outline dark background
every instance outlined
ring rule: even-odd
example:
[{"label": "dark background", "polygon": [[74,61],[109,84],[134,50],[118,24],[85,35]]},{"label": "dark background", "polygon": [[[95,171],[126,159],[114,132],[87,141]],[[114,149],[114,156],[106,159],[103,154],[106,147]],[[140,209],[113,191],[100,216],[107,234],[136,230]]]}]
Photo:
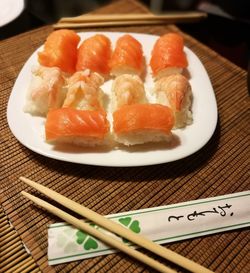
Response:
[{"label": "dark background", "polygon": [[[185,11],[200,10],[208,12],[208,18],[198,23],[179,24],[177,25],[180,29],[196,38],[216,51],[242,68],[247,70],[249,62],[249,51],[250,21],[249,17],[250,13],[250,0],[203,1],[191,0],[144,0],[143,2],[153,13],[161,13],[171,11]],[[26,5],[25,10],[21,13],[19,17],[7,25],[0,27],[0,40],[5,39],[18,34],[44,25],[53,23],[57,21],[62,17],[67,16],[76,16],[88,12],[113,1],[109,0],[47,0],[26,0]]]}]

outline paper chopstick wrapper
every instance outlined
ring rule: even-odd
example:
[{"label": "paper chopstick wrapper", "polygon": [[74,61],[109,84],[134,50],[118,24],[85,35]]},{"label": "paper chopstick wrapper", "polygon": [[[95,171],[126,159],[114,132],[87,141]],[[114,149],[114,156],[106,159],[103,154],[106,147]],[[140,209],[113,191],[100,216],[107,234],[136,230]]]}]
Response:
[{"label": "paper chopstick wrapper", "polygon": [[[167,243],[192,238],[216,233],[241,228],[250,226],[250,191],[237,193],[187,202],[170,205],[115,214],[106,216],[108,218],[139,234],[144,236],[159,244]],[[49,265],[53,265],[113,253],[117,251],[104,244],[91,236],[65,223],[58,223],[49,225],[48,234],[48,259]],[[126,243],[131,244],[129,242],[91,223],[89,223],[106,234]]]}]

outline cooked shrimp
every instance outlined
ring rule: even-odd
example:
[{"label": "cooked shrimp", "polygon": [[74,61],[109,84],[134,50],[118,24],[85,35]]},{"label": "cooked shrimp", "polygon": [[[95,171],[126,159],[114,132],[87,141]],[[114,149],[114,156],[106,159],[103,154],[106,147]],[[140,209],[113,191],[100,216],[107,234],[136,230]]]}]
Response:
[{"label": "cooked shrimp", "polygon": [[180,128],[192,123],[192,114],[191,110],[192,98],[192,93],[191,86],[187,78],[180,74],[174,74],[167,77],[163,77],[155,83],[155,90],[157,97],[158,102],[164,105],[169,105],[173,111],[175,116],[175,127]]},{"label": "cooked shrimp", "polygon": [[68,91],[64,102],[63,107],[69,107],[77,109],[86,110],[98,110],[102,109],[102,92],[99,87],[104,81],[102,77],[98,74],[88,70],[81,72],[77,72],[69,78],[68,83]]},{"label": "cooked shrimp", "polygon": [[124,105],[128,105],[136,103],[145,103],[147,100],[145,94],[144,86],[142,81],[138,76],[134,75],[123,74],[125,75],[118,76],[114,81],[112,87],[112,92],[113,110],[115,110],[119,108]]},{"label": "cooked shrimp", "polygon": [[32,78],[30,86],[28,91],[26,104],[23,111],[30,113],[34,115],[46,115],[49,109],[55,109],[61,107],[66,95],[66,91],[64,87],[65,79],[63,74],[59,68],[55,67],[52,68],[48,67],[39,66],[32,69]]}]

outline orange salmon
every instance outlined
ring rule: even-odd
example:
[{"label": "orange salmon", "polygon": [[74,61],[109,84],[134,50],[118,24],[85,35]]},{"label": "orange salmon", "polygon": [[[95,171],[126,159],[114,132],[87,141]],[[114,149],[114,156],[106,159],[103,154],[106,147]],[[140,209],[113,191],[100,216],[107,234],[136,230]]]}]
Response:
[{"label": "orange salmon", "polygon": [[114,132],[120,134],[118,133],[123,133],[145,129],[154,130],[158,130],[168,134],[172,128],[174,124],[174,117],[172,111],[169,107],[158,104],[132,104],[130,105],[126,105],[120,108],[113,113],[113,124]]},{"label": "orange salmon", "polygon": [[160,37],[156,42],[153,48],[151,55],[150,66],[152,70],[154,76],[156,76],[158,72],[159,72],[164,69],[169,67],[186,68],[188,64],[186,56],[183,50],[184,46],[184,44],[182,36],[176,33],[169,33]]},{"label": "orange salmon", "polygon": [[109,38],[104,35],[101,34],[97,34],[83,41],[78,50],[76,68],[77,72],[78,71],[86,69],[90,69],[91,71],[103,74],[108,74],[110,70],[109,68],[109,64],[111,53],[111,43],[109,39]]},{"label": "orange salmon", "polygon": [[75,73],[75,67],[77,59],[77,46],[81,38],[72,30],[62,29],[63,30],[58,30],[51,33],[47,38],[46,42],[45,42],[43,51],[38,52],[38,61],[41,65],[49,67],[59,67],[63,71],[69,73]]},{"label": "orange salmon", "polygon": [[103,139],[109,130],[109,124],[106,118],[106,113],[103,111],[79,110],[71,108],[59,108],[61,109],[50,110],[48,113],[45,125],[46,140],[49,141],[58,140],[62,138],[87,137],[87,138],[92,137],[99,139]]},{"label": "orange salmon", "polygon": [[139,74],[143,71],[144,67],[144,62],[142,46],[139,41],[138,42],[135,38],[128,34],[125,34],[117,40],[116,46],[111,58],[110,65],[111,70],[124,69],[128,68],[129,69],[133,70],[138,74]]}]

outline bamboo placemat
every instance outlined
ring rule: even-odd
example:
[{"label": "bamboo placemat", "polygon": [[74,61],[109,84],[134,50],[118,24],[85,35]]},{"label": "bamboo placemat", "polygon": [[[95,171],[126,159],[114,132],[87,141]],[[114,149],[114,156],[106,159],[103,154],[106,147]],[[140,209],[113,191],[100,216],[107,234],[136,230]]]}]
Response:
[{"label": "bamboo placemat", "polygon": [[31,272],[36,273],[41,272],[39,268],[36,263],[32,257],[27,251],[14,227],[11,224],[8,219],[8,216],[4,212],[3,208],[0,208],[0,235],[1,233],[0,242],[0,265],[1,263],[0,271],[5,273],[18,272],[22,273]]},{"label": "bamboo placemat", "polygon": [[[2,210],[1,219],[5,230],[10,237],[15,233],[13,241],[19,245],[20,241],[16,239],[19,235],[32,254],[25,254],[22,259],[30,262],[32,272],[101,272],[152,272],[152,270],[119,253],[55,266],[47,266],[47,225],[60,220],[32,204],[20,195],[21,190],[32,191],[17,179],[21,176],[25,176],[53,189],[103,215],[108,214],[181,202],[242,191],[249,189],[249,101],[246,85],[246,72],[189,36],[183,33],[186,45],[198,56],[207,70],[216,94],[219,114],[219,120],[215,133],[209,142],[199,151],[185,159],[165,164],[146,167],[122,168],[112,168],[98,167],[68,163],[47,158],[32,152],[20,144],[11,133],[6,120],[6,111],[8,99],[15,80],[23,65],[32,52],[43,43],[47,36],[53,29],[49,26],[31,31],[3,41],[0,45],[0,61],[1,135],[1,189],[0,193]],[[250,272],[249,258],[249,230],[242,229],[224,233],[168,244],[167,247],[217,272]],[[127,1],[117,1],[99,10],[100,13],[119,12],[148,12],[144,6],[132,0]],[[168,31],[180,31],[174,26],[141,26],[109,28],[104,30],[149,33],[160,35]],[[12,261],[19,258],[26,252],[13,252]],[[11,228],[6,227],[6,216],[12,224]]]}]

